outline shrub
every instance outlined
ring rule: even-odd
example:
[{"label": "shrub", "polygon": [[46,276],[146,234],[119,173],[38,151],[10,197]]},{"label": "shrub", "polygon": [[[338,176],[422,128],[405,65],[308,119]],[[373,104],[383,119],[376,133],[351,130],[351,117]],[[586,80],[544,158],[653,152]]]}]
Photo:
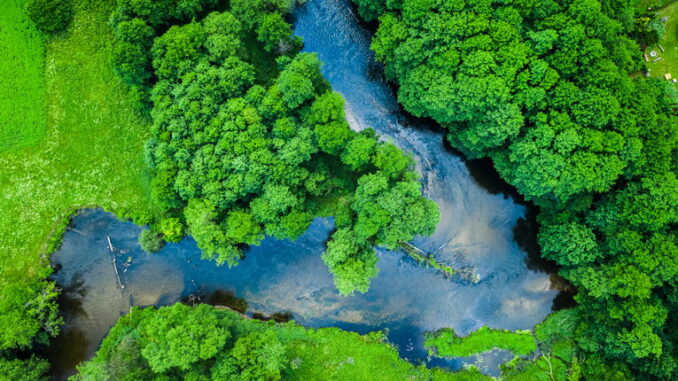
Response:
[{"label": "shrub", "polygon": [[64,30],[68,25],[72,19],[73,15],[73,8],[71,0],[29,0],[27,7],[27,11],[30,18],[36,25],[38,29],[44,33],[55,33]]},{"label": "shrub", "polygon": [[179,242],[184,236],[184,226],[179,218],[163,218],[159,223],[159,230],[167,242]]},{"label": "shrub", "polygon": [[157,233],[152,230],[147,229],[142,231],[139,237],[139,243],[142,249],[147,252],[152,253],[159,251],[164,246],[164,241],[161,235]]}]

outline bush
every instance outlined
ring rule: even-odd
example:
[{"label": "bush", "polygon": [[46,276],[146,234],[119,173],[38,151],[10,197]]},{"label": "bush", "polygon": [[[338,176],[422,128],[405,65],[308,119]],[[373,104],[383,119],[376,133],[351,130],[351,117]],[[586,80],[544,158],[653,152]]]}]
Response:
[{"label": "bush", "polygon": [[158,228],[164,238],[168,242],[179,242],[184,236],[184,226],[179,218],[163,218],[159,223]]},{"label": "bush", "polygon": [[30,18],[36,25],[38,29],[44,33],[55,33],[64,30],[68,25],[72,19],[73,15],[73,8],[71,0],[29,0],[27,7],[27,11]]},{"label": "bush", "polygon": [[147,252],[152,253],[159,251],[164,245],[164,241],[161,235],[151,230],[147,229],[142,231],[139,237],[139,243],[142,249]]}]

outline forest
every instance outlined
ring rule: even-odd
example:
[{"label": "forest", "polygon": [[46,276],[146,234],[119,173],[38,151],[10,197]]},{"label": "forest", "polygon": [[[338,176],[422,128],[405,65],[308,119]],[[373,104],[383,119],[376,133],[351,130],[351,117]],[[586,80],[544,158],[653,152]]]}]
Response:
[{"label": "forest", "polygon": [[398,85],[398,101],[415,116],[432,118],[447,129],[450,144],[470,158],[489,157],[500,175],[528,200],[539,206],[539,242],[543,256],[561,265],[560,274],[577,288],[578,320],[576,342],[582,357],[600,367],[599,355],[613,368],[627,368],[625,378],[634,374],[644,378],[671,379],[676,373],[676,280],[678,260],[675,225],[678,218],[678,183],[676,179],[676,89],[672,83],[633,75],[644,68],[639,45],[648,43],[639,38],[637,16],[645,16],[629,2],[611,0],[531,1],[430,1],[424,0],[378,1],[354,0],[362,17],[379,25],[371,45],[388,79]]},{"label": "forest", "polygon": [[[319,56],[302,51],[305,42],[294,34],[291,13],[298,4],[292,0],[97,0],[89,4],[76,0],[9,0],[0,13],[0,41],[16,64],[4,62],[0,94],[0,181],[6,200],[1,204],[0,245],[8,260],[0,266],[0,379],[45,380],[50,364],[32,351],[58,334],[62,322],[48,255],[56,249],[74,211],[96,205],[147,227],[138,238],[142,248],[152,254],[191,235],[206,258],[219,266],[237,266],[248,250],[268,237],[296,240],[317,217],[331,218],[335,227],[321,256],[341,296],[367,292],[378,273],[376,249],[397,249],[415,237],[433,234],[441,216],[437,204],[425,197],[413,157],[369,128],[356,132],[349,126],[344,99],[322,75]],[[542,257],[558,265],[558,274],[576,289],[574,307],[555,312],[532,330],[507,331],[485,326],[462,338],[451,327],[429,332],[423,340],[430,358],[459,358],[502,348],[514,357],[500,367],[500,380],[671,380],[678,374],[677,352],[678,194],[676,167],[678,93],[673,82],[651,75],[642,51],[663,39],[668,31],[648,8],[667,6],[670,2],[603,0],[351,0],[365,27],[374,31],[371,46],[385,79],[395,86],[398,101],[407,113],[444,127],[448,145],[470,160],[489,159],[501,178],[538,209],[538,242]],[[73,380],[323,380],[491,380],[473,365],[455,372],[406,362],[381,331],[361,335],[336,328],[304,328],[296,323],[254,319],[226,308],[178,303],[164,308],[134,308],[113,326],[93,358],[79,365]]]}]

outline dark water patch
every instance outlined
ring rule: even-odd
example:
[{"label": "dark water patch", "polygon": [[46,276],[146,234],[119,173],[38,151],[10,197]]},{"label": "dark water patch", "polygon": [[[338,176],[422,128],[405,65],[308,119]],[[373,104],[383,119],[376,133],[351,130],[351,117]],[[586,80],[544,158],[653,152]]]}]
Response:
[{"label": "dark water patch", "polygon": [[571,285],[570,288],[559,292],[553,300],[552,307],[553,311],[559,311],[565,309],[573,308],[578,305],[574,298],[576,294],[574,289]]},{"label": "dark water patch", "polygon": [[234,290],[223,290],[219,289],[202,298],[198,298],[197,302],[201,302],[203,300],[208,304],[216,306],[225,306],[238,312],[243,313],[247,312],[248,306],[247,301],[243,299],[236,296]]}]

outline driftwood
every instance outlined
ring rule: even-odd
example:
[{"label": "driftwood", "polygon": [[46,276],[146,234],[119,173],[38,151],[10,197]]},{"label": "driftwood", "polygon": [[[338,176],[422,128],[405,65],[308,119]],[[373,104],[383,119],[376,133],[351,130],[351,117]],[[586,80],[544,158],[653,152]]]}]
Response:
[{"label": "driftwood", "polygon": [[442,272],[446,276],[450,276],[457,274],[468,279],[474,283],[478,283],[480,280],[480,276],[474,272],[472,268],[457,268],[438,262],[435,258],[435,256],[419,248],[408,242],[402,241],[400,245],[408,255],[420,263],[423,263],[432,267]]},{"label": "driftwood", "polygon": [[116,277],[121,291],[124,290],[125,287],[121,280],[117,267],[116,261],[117,261],[115,257],[114,250],[110,236],[107,236],[108,246],[110,251],[113,255],[113,259],[112,261]]}]

